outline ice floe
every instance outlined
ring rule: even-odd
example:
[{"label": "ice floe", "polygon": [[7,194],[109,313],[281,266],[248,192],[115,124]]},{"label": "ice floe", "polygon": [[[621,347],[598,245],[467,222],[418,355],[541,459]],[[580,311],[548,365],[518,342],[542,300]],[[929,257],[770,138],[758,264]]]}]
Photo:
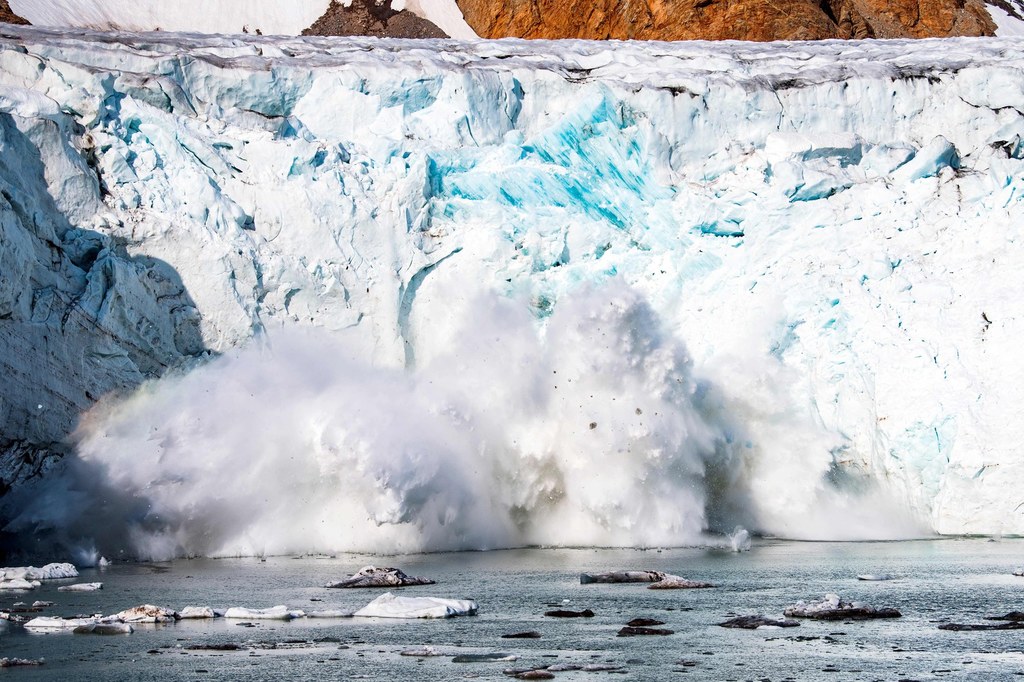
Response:
[{"label": "ice floe", "polygon": [[844,602],[837,594],[827,594],[822,601],[808,602],[800,601],[784,610],[784,616],[827,620],[850,619],[896,618],[901,617],[901,613],[895,608],[876,608],[862,602]]},{"label": "ice floe", "polygon": [[353,615],[361,617],[406,618],[412,619],[421,618],[445,618],[457,616],[475,615],[477,611],[477,603],[472,600],[463,600],[428,597],[400,597],[389,592],[381,595],[362,608],[356,611]]},{"label": "ice floe", "polygon": [[275,620],[289,620],[304,617],[305,613],[300,610],[289,610],[287,606],[283,605],[276,606],[264,609],[253,609],[241,607],[235,607],[227,609],[225,613],[225,617],[231,619],[235,619],[256,620],[260,619]]},{"label": "ice floe", "polygon": [[81,583],[62,586],[58,587],[58,591],[65,592],[89,592],[102,589],[103,583],[99,582],[92,582],[88,583]]},{"label": "ice floe", "polygon": [[422,577],[409,576],[398,568],[384,567],[378,567],[367,565],[346,579],[325,585],[329,588],[358,588],[381,587],[396,587],[435,584],[435,581]]}]

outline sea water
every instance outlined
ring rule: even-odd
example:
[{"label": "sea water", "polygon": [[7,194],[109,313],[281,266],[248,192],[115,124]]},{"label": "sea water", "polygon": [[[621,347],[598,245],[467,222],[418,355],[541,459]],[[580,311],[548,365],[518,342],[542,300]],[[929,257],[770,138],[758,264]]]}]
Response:
[{"label": "sea water", "polygon": [[[1024,673],[1021,632],[951,632],[937,629],[942,622],[981,623],[984,617],[1024,609],[1024,579],[1011,574],[1024,563],[1022,540],[943,539],[876,543],[809,543],[759,540],[748,553],[702,548],[632,550],[614,549],[532,549],[395,556],[350,555],[182,560],[164,563],[116,563],[102,569],[85,569],[77,580],[51,581],[33,592],[0,594],[0,608],[41,599],[57,602],[39,615],[109,614],[144,602],[180,609],[189,605],[267,607],[282,604],[306,611],[359,608],[385,590],[334,590],[321,587],[368,564],[391,566],[436,580],[436,584],[400,589],[401,595],[471,598],[479,604],[479,615],[446,620],[326,619],[254,622],[254,628],[224,618],[138,626],[132,635],[35,634],[0,620],[0,657],[45,658],[45,666],[3,671],[20,680],[83,679],[148,680],[377,679],[381,680],[506,679],[503,670],[565,663],[617,665],[615,672],[559,672],[556,679],[581,680],[613,675],[621,679],[793,680],[1008,679]],[[820,599],[829,592],[876,606],[901,609],[901,619],[866,621],[801,621],[800,628],[733,630],[716,626],[734,615],[763,614],[779,618],[784,608],[800,600]],[[579,584],[580,572],[652,568],[716,584],[714,589],[657,591],[644,584]],[[637,616],[662,620],[674,635],[618,638],[618,629]],[[514,662],[456,663],[451,659],[464,653],[506,653],[519,657]],[[57,592],[59,584],[102,580],[103,590],[91,593]],[[592,618],[559,619],[543,615],[554,608],[595,611]],[[857,574],[892,574],[894,580],[864,583]],[[540,639],[502,639],[503,634],[538,631]],[[400,652],[431,647],[439,656],[403,656]],[[189,648],[239,644],[235,651]]]}]

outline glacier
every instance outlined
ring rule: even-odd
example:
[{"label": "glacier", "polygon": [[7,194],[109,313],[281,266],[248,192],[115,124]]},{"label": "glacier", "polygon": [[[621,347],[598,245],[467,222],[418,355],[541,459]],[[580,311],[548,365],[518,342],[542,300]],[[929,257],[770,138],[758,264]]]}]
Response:
[{"label": "glacier", "polygon": [[791,538],[854,539],[949,534],[1022,534],[1021,365],[1012,359],[1021,328],[1020,236],[1024,179],[1024,47],[1010,39],[745,44],[432,41],[106,33],[4,26],[0,34],[0,426],[5,532],[15,545],[65,544],[87,555],[181,556],[352,550],[386,552],[541,545],[662,546],[700,542],[705,532],[744,529]]}]

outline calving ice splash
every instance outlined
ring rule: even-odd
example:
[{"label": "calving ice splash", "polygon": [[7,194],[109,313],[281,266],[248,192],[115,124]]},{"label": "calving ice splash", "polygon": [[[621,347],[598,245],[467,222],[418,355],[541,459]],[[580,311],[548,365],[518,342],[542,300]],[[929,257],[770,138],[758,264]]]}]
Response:
[{"label": "calving ice splash", "polygon": [[[0,155],[11,210],[0,214],[15,275],[0,290],[11,330],[66,339],[60,346],[24,343],[52,365],[73,367],[22,385],[12,372],[4,395],[26,394],[44,410],[4,413],[7,427],[64,437],[78,419],[74,454],[26,495],[6,497],[11,530],[44,531],[63,543],[148,556],[359,550],[380,552],[538,545],[679,546],[737,527],[791,538],[894,538],[929,533],[1024,533],[1019,505],[1021,368],[1009,361],[1022,324],[1017,310],[1024,95],[1018,82],[1024,56],[1015,42],[995,40],[759,45],[430,42],[65,34],[16,28],[0,40]],[[116,393],[82,416],[56,407],[91,403],[96,384]],[[22,295],[45,271],[51,294]]]}]

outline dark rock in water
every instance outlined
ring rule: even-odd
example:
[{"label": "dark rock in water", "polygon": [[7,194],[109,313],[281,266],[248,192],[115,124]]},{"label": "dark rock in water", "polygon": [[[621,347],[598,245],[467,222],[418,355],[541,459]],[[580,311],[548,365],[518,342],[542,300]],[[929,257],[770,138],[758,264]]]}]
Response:
[{"label": "dark rock in water", "polygon": [[44,659],[33,660],[33,659],[10,658],[4,657],[0,659],[0,668],[31,666],[40,666],[46,663]]},{"label": "dark rock in water", "polygon": [[1024,621],[1024,612],[1018,611],[1012,611],[1002,616],[986,617],[986,620],[1009,621],[1020,622]]},{"label": "dark rock in water", "polygon": [[452,658],[452,662],[459,663],[498,662],[506,662],[515,661],[518,657],[517,655],[508,653],[486,653],[482,654],[464,654],[458,655]]},{"label": "dark rock in water", "polygon": [[409,576],[399,569],[388,567],[365,566],[356,573],[346,579],[326,585],[327,588],[363,588],[384,587],[389,588],[406,586],[435,584],[435,581],[421,577]]},{"label": "dark rock in water", "polygon": [[642,627],[662,625],[666,624],[662,621],[648,618],[635,618],[627,623],[628,626],[635,627]]},{"label": "dark rock in water", "polygon": [[656,635],[670,635],[675,633],[671,630],[647,627],[635,627],[628,626],[621,628],[617,635],[617,636],[622,637],[633,636]]},{"label": "dark rock in water", "polygon": [[605,583],[651,583],[663,580],[668,574],[658,571],[644,570],[646,571],[623,571],[596,573],[591,574],[583,573],[580,576],[580,584]]},{"label": "dark rock in water", "polygon": [[515,633],[505,634],[500,637],[510,639],[536,639],[542,637],[541,633],[534,631],[527,631],[525,632],[521,632]]},{"label": "dark rock in water", "polygon": [[547,670],[541,669],[534,670],[526,671],[513,676],[517,679],[528,680],[541,680],[554,679],[555,675]]},{"label": "dark rock in water", "polygon": [[939,625],[937,629],[949,631],[984,631],[1015,630],[1024,629],[1024,622],[1018,621],[1010,621],[996,624],[970,624],[948,623]]},{"label": "dark rock in water", "polygon": [[545,612],[544,616],[553,617],[569,618],[582,617],[589,618],[594,617],[595,613],[589,609],[577,612],[578,611],[564,610],[560,609]]},{"label": "dark rock in water", "polygon": [[186,650],[209,651],[236,651],[246,649],[243,645],[232,643],[225,643],[223,644],[196,644],[185,647]]},{"label": "dark rock in water", "polygon": [[718,624],[720,627],[744,629],[756,629],[763,626],[771,626],[787,628],[800,626],[798,621],[787,619],[778,620],[759,615],[752,615],[748,616],[740,616]]},{"label": "dark rock in water", "polygon": [[806,603],[802,601],[785,609],[784,615],[788,617],[794,617],[824,620],[858,619],[899,618],[902,614],[895,608],[877,608],[858,602],[843,602],[838,595],[828,594],[822,601]]}]

